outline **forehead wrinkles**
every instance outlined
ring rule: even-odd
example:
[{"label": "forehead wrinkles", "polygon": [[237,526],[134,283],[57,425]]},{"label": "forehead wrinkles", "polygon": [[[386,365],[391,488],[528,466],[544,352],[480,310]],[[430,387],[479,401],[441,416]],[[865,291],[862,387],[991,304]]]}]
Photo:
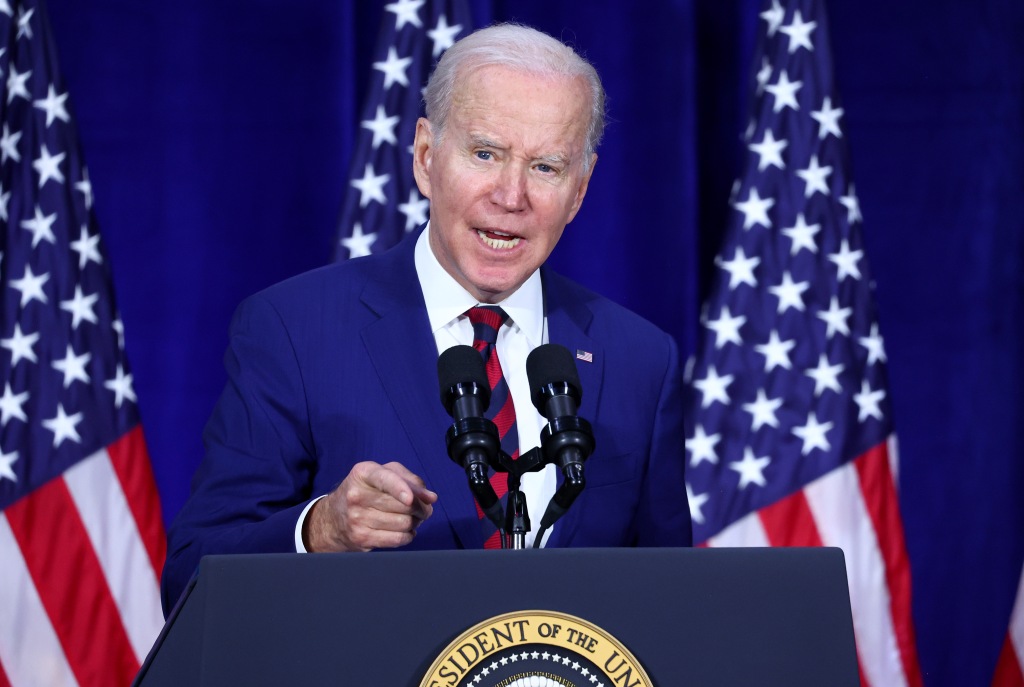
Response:
[{"label": "forehead wrinkles", "polygon": [[581,157],[585,142],[587,110],[582,85],[578,80],[570,80],[560,77],[542,77],[509,71],[505,75],[479,70],[463,81],[463,85],[453,95],[450,125],[457,129],[456,135],[469,144],[513,151],[517,155],[554,162],[566,162]]}]

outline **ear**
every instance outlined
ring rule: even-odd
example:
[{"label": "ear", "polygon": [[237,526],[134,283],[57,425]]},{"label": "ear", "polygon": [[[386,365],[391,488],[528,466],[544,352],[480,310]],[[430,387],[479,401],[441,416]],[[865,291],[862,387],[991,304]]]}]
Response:
[{"label": "ear", "polygon": [[431,123],[425,118],[420,117],[417,122],[413,147],[413,174],[420,192],[427,199],[431,198],[430,179],[430,171],[434,146],[434,138]]},{"label": "ear", "polygon": [[581,206],[589,185],[589,182],[597,161],[597,154],[593,153],[591,156],[590,164],[586,173],[581,180],[579,186],[573,199],[567,223],[572,221],[575,217]]}]

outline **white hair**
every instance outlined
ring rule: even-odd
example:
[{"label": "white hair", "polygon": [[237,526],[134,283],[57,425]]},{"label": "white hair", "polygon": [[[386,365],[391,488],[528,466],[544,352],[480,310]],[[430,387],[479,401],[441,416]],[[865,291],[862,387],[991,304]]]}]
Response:
[{"label": "white hair", "polygon": [[431,76],[424,91],[427,117],[432,125],[436,142],[443,137],[451,109],[457,80],[482,67],[497,65],[536,75],[585,80],[590,96],[590,120],[586,133],[583,167],[586,171],[603,134],[605,123],[605,92],[595,68],[570,47],[547,34],[526,26],[510,23],[503,23],[478,30],[457,42],[444,53]]}]

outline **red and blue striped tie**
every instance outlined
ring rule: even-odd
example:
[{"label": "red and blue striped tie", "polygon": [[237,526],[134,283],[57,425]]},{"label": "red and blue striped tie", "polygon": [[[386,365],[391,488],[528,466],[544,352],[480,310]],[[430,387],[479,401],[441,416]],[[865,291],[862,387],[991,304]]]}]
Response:
[{"label": "red and blue striped tie", "polygon": [[[479,306],[470,309],[467,314],[473,326],[474,334],[473,347],[480,352],[483,358],[491,391],[491,400],[486,416],[497,425],[502,450],[514,459],[518,458],[518,436],[514,403],[497,354],[496,343],[498,331],[508,318],[507,314],[498,306]],[[477,509],[484,531],[485,548],[492,549],[500,548],[500,535],[494,526],[477,505]],[[490,479],[495,492],[505,505],[508,486],[506,473],[492,473]]]}]

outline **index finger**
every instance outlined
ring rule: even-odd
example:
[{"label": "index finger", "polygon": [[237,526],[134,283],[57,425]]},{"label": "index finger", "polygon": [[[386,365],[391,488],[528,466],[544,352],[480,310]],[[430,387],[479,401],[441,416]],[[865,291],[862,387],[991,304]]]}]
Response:
[{"label": "index finger", "polygon": [[427,489],[423,480],[420,476],[414,473],[401,463],[397,462],[391,462],[383,466],[386,469],[393,470],[406,481],[413,491],[415,498],[424,503],[431,504],[437,500],[437,494],[431,490]]},{"label": "index finger", "polygon": [[376,466],[370,472],[363,476],[364,483],[372,489],[393,499],[405,508],[411,507],[416,501],[415,492],[423,489],[417,485],[411,484],[404,475],[386,466]]}]

